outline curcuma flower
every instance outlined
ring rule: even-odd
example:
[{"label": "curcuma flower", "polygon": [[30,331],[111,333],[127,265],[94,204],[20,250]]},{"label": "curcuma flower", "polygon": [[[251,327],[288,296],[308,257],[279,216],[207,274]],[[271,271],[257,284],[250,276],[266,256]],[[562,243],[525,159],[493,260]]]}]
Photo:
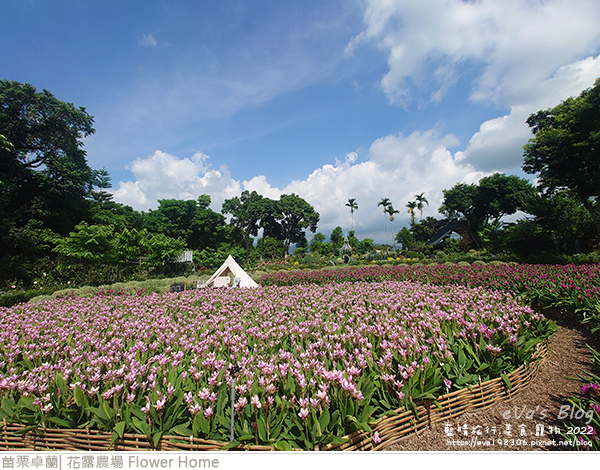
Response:
[{"label": "curcuma flower", "polygon": [[298,414],[299,417],[304,420],[308,417],[309,411],[307,408],[301,408],[300,412]]},{"label": "curcuma flower", "polygon": [[251,402],[250,403],[256,407],[258,409],[260,409],[262,406],[257,395],[255,395],[251,398]]},{"label": "curcuma flower", "polygon": [[589,383],[591,384],[586,384],[582,386],[582,393],[587,396],[591,396],[593,393],[597,394],[599,390],[599,385],[596,383]]}]

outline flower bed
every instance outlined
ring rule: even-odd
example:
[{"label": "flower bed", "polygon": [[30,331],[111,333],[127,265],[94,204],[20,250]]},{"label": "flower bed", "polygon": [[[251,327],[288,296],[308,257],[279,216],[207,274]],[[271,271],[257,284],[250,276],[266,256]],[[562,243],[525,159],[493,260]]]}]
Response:
[{"label": "flower bed", "polygon": [[557,307],[580,315],[583,322],[589,323],[593,332],[600,327],[600,265],[536,265],[507,263],[460,265],[453,263],[422,265],[374,266],[332,270],[299,271],[279,272],[266,275],[261,281],[263,285],[291,286],[301,284],[327,284],[333,282],[352,282],[361,281],[379,282],[385,280],[414,281],[439,285],[461,285],[469,287],[482,287],[488,289],[508,292],[518,295],[530,304],[539,304],[545,307]]},{"label": "flower bed", "polygon": [[[400,408],[418,412],[416,403],[433,402],[446,393],[496,378],[507,387],[511,387],[510,373],[532,359],[537,345],[552,333],[554,325],[507,293],[459,286],[437,286],[412,282],[382,281],[263,288],[254,290],[202,290],[160,295],[125,294],[54,300],[0,309],[0,419],[23,426],[112,432],[114,442],[130,434],[142,434],[156,447],[167,434],[218,442],[230,441],[230,397],[233,375],[235,380],[234,445],[265,445],[280,449],[342,446],[344,437],[353,433],[373,434],[372,424]],[[234,377],[232,365],[240,368]]]}]

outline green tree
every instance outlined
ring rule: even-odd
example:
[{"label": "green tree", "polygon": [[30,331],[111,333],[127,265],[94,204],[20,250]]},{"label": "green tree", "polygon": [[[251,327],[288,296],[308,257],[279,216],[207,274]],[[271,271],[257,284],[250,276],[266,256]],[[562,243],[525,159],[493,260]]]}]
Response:
[{"label": "green tree", "polygon": [[385,229],[386,245],[388,244],[387,233],[387,219],[388,221],[387,207],[391,205],[391,202],[389,198],[382,198],[380,202],[376,205],[379,206],[377,207],[382,206],[384,217]]},{"label": "green tree", "polygon": [[431,216],[428,216],[412,226],[410,230],[413,236],[413,240],[418,243],[424,243],[428,241],[436,232],[447,224],[448,220],[442,219],[437,219]]},{"label": "green tree", "polygon": [[410,214],[411,220],[411,225],[414,225],[415,221],[415,210],[417,207],[417,203],[414,201],[409,201],[406,205],[406,206],[408,209],[408,211],[406,211]]},{"label": "green tree", "polygon": [[284,255],[286,258],[289,254],[289,248],[292,243],[297,243],[306,238],[304,231],[308,228],[311,232],[315,232],[319,221],[319,215],[315,210],[313,206],[300,197],[295,194],[285,195],[284,193],[277,202],[274,217],[279,227],[280,238],[284,243]]},{"label": "green tree", "polygon": [[319,232],[315,234],[310,242],[309,247],[309,251],[312,253],[321,254],[321,252],[322,246],[326,238],[324,234],[323,234]]},{"label": "green tree", "polygon": [[190,226],[190,235],[186,242],[189,249],[196,250],[201,250],[210,247],[216,248],[222,242],[227,239],[226,224],[224,216],[210,209],[211,199],[209,195],[204,194],[199,196],[196,202],[196,206]]},{"label": "green tree", "polygon": [[[281,240],[280,228],[275,216],[277,212],[277,202],[269,198],[263,197],[258,202],[258,208],[259,226],[263,231],[262,237],[259,245],[260,247],[260,259],[263,260],[265,256],[273,257],[265,253],[265,242],[270,239]],[[271,247],[274,245],[271,242]]]},{"label": "green tree", "polygon": [[201,250],[208,247],[216,248],[225,237],[225,217],[221,214],[212,211],[209,207],[211,200],[210,195],[199,195],[198,200],[179,200],[171,199],[158,201],[159,205],[156,210],[152,210],[144,216],[143,225],[150,233],[162,233],[172,238],[182,238],[186,243],[186,247],[192,250]]},{"label": "green tree", "polygon": [[342,247],[344,239],[343,229],[339,226],[338,226],[333,229],[333,230],[329,238],[333,245],[336,251],[337,251]]},{"label": "green tree", "polygon": [[424,197],[424,193],[420,193],[420,194],[415,195],[416,204],[416,208],[420,211],[420,217],[422,220],[422,215],[424,204],[430,205],[429,204],[428,200]]},{"label": "green tree", "polygon": [[394,225],[393,223],[395,219],[395,214],[399,213],[399,211],[394,209],[392,205],[391,204],[387,207],[386,211],[389,217],[390,223],[391,221],[391,226],[393,242],[393,246],[394,250],[396,249],[394,229]]},{"label": "green tree", "polygon": [[93,119],[84,109],[58,100],[48,91],[37,92],[32,85],[0,79],[0,188],[0,273],[4,280],[17,278],[28,284],[38,277],[37,270],[46,273],[56,259],[51,244],[40,240],[49,239],[50,232],[66,236],[82,219],[87,221],[94,188],[106,188],[109,183],[104,170],[93,170],[88,166],[82,140],[94,133]]},{"label": "green tree", "polygon": [[106,282],[101,273],[105,272],[107,267],[116,265],[116,249],[114,229],[113,225],[92,225],[82,222],[66,237],[58,237],[54,239],[55,246],[54,250],[59,256],[62,267],[72,273],[79,271],[77,276],[81,282],[93,283]]},{"label": "green tree", "polygon": [[144,227],[151,233],[161,233],[172,238],[181,238],[186,241],[190,240],[192,235],[191,228],[197,205],[195,200],[191,200],[162,199],[158,201],[158,209],[150,211],[144,218]]},{"label": "green tree", "polygon": [[395,240],[401,244],[403,250],[413,250],[415,245],[414,235],[409,228],[403,227],[396,235]]},{"label": "green tree", "polygon": [[186,247],[186,243],[182,238],[175,239],[164,234],[160,233],[151,233],[143,242],[144,248],[148,256],[147,263],[156,268],[166,268]]},{"label": "green tree", "polygon": [[535,188],[527,181],[514,175],[507,175],[497,173],[480,180],[478,185],[472,184],[459,183],[449,190],[443,190],[444,199],[439,211],[451,220],[463,220],[469,228],[471,236],[480,249],[483,245],[482,234],[487,230],[495,230],[499,228],[502,217],[513,214],[524,208],[529,197],[535,192]]},{"label": "green tree", "polygon": [[593,87],[585,90],[576,98],[571,97],[553,108],[535,113],[529,116],[527,122],[534,136],[524,147],[524,159],[523,170],[528,173],[537,175],[539,187],[550,193],[567,189],[573,191],[591,216],[596,228],[596,233],[600,235],[600,78]]},{"label": "green tree", "polygon": [[92,169],[88,166],[82,140],[94,133],[93,119],[83,107],[76,108],[73,104],[58,100],[47,90],[38,93],[32,85],[0,79],[0,131],[10,146],[4,143],[0,163],[0,207],[2,218],[17,226],[24,226],[30,218],[42,221],[46,227],[63,234],[68,233],[77,223],[85,218],[85,200],[91,196],[93,188],[106,185],[105,172]]},{"label": "green tree", "polygon": [[243,235],[244,244],[246,249],[246,263],[249,263],[251,241],[251,237],[258,235],[259,223],[262,216],[262,209],[261,204],[262,196],[255,191],[250,192],[246,190],[242,192],[241,196],[232,198],[224,201],[222,207],[222,214],[232,214],[230,223],[240,230]]},{"label": "green tree", "polygon": [[536,234],[540,233],[552,241],[556,250],[560,252],[566,252],[570,251],[577,252],[581,251],[581,241],[591,239],[595,231],[594,223],[589,213],[583,205],[578,195],[573,191],[556,191],[551,194],[538,193],[532,196],[526,204],[525,211],[533,216],[531,223],[536,225],[540,229]]},{"label": "green tree", "polygon": [[356,210],[358,210],[358,206],[355,198],[352,198],[347,200],[349,201],[344,205],[350,208],[352,224],[352,231],[354,230],[354,226],[353,215]]},{"label": "green tree", "polygon": [[359,242],[357,249],[360,254],[364,254],[371,253],[374,249],[374,240],[371,238],[365,238]]}]

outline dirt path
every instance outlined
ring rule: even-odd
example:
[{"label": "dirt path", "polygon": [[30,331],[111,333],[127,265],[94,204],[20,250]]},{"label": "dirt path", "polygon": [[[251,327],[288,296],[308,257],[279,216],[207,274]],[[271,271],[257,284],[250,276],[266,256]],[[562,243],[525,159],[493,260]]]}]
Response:
[{"label": "dirt path", "polygon": [[[566,439],[547,431],[561,424],[560,416],[571,412],[565,408],[569,405],[568,397],[580,395],[582,383],[567,379],[594,369],[586,343],[598,349],[600,342],[598,336],[593,337],[574,320],[555,311],[544,311],[545,315],[558,323],[559,329],[551,340],[550,355],[527,388],[514,398],[499,403],[486,409],[468,413],[443,423],[437,423],[417,435],[408,436],[401,441],[383,449],[389,451],[461,451],[572,450],[572,448],[555,444]],[[501,436],[502,444],[497,443]],[[543,425],[543,434],[539,433]],[[507,427],[511,430],[508,436]]]}]

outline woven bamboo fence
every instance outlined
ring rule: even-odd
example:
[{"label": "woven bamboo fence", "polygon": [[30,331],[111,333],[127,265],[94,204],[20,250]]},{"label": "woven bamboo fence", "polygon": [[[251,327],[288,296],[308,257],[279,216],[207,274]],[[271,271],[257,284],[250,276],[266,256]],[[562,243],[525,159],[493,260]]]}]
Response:
[{"label": "woven bamboo fence", "polygon": [[[436,423],[452,419],[470,411],[486,408],[500,401],[506,400],[517,394],[527,386],[548,354],[548,347],[546,343],[536,352],[536,360],[521,366],[507,375],[510,383],[510,388],[500,377],[441,396],[437,401],[437,405],[430,401],[416,403],[417,415],[412,410],[400,409],[391,415],[381,419],[371,425],[373,433],[377,431],[381,440],[377,445],[373,441],[372,434],[359,431],[347,436],[344,444],[334,446],[330,445],[315,449],[325,451],[354,451],[379,450]],[[125,434],[123,438],[112,442],[112,434],[88,429],[60,429],[38,428],[31,430],[22,425],[3,422],[0,428],[0,450],[61,451],[221,451],[228,443],[194,438],[184,438],[180,436],[163,436],[156,447],[144,434]],[[270,451],[273,447],[265,446],[247,445],[232,450]]]}]

